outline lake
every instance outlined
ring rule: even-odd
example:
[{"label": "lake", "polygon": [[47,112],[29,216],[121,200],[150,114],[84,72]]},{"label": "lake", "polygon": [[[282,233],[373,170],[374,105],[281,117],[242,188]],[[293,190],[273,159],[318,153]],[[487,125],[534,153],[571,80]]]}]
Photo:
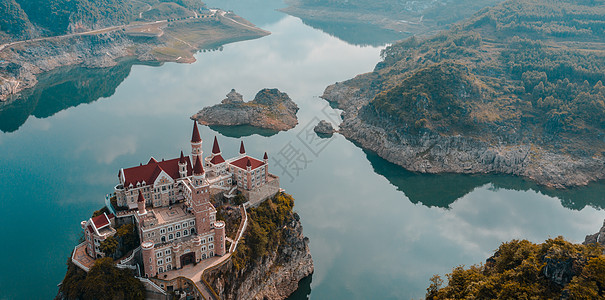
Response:
[{"label": "lake", "polygon": [[[561,235],[573,242],[582,242],[586,235],[598,231],[605,216],[601,209],[605,204],[605,183],[595,183],[588,187],[562,191],[545,189],[523,179],[497,175],[425,175],[408,172],[358,147],[338,134],[329,139],[320,139],[307,132],[321,119],[337,121],[337,114],[320,96],[327,85],[370,71],[380,59],[381,46],[361,46],[340,40],[332,25],[326,32],[274,10],[284,5],[279,1],[213,1],[208,6],[233,10],[273,34],[263,38],[226,45],[198,53],[194,64],[136,64],[127,60],[112,69],[94,70],[67,67],[42,76],[38,87],[23,93],[22,99],[4,107],[0,112],[0,237],[5,244],[1,249],[0,299],[48,299],[54,296],[66,270],[66,263],[81,233],[80,223],[102,206],[105,195],[113,191],[119,169],[145,163],[151,155],[157,159],[177,157],[182,149],[188,154],[192,123],[189,117],[203,107],[218,103],[233,87],[250,101],[261,88],[278,88],[289,95],[299,106],[299,126],[287,132],[259,132],[246,127],[233,129],[200,127],[205,155],[210,153],[211,142],[216,134],[226,158],[237,154],[240,140],[244,140],[248,154],[259,157],[266,150],[270,157],[270,170],[281,178],[282,187],[296,198],[295,210],[300,214],[315,264],[315,273],[303,283],[295,299],[406,299],[423,297],[431,275],[448,273],[453,267],[484,262],[503,241],[523,239],[539,242]],[[297,158],[282,169],[271,162],[287,151],[295,151]],[[372,45],[367,38],[361,44]]]}]

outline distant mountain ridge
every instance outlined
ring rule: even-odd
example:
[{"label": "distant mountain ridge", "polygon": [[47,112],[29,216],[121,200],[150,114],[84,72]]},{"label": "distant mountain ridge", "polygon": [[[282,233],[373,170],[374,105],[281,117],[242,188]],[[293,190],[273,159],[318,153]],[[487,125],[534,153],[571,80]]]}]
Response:
[{"label": "distant mountain ridge", "polygon": [[412,38],[388,47],[382,53],[383,61],[378,63],[374,71],[326,88],[324,97],[346,111],[340,132],[386,159],[414,171],[427,172],[485,173],[490,172],[514,174],[531,178],[542,184],[558,187],[579,185],[605,178],[605,86],[605,1],[546,1],[510,0],[492,8],[484,9],[471,18],[455,25],[447,31],[426,39]]},{"label": "distant mountain ridge", "polygon": [[163,2],[175,3],[188,9],[199,9],[205,6],[201,1],[187,0],[160,1],[156,0],[47,0],[0,0],[0,41],[5,40],[27,39],[42,36],[51,36],[86,30],[95,29],[100,27],[125,24],[139,17],[139,13]]}]

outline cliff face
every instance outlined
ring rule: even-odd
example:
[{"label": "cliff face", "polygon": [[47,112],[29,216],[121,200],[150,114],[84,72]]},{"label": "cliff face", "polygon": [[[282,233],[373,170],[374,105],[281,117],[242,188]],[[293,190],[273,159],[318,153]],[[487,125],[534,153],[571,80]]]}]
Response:
[{"label": "cliff face", "polygon": [[221,299],[285,299],[297,289],[299,281],[313,273],[313,263],[308,244],[310,240],[303,236],[301,223],[296,214],[296,217],[284,227],[282,234],[285,242],[268,255],[237,271],[231,261],[220,267],[204,274],[205,278],[215,290]]},{"label": "cliff face", "polygon": [[412,171],[427,173],[502,173],[527,177],[543,185],[559,188],[585,185],[591,182],[605,178],[605,161],[598,157],[580,157],[553,152],[527,143],[495,143],[482,140],[475,137],[460,135],[444,135],[426,130],[417,132],[401,130],[390,120],[373,115],[366,106],[371,100],[357,88],[342,83],[330,86],[326,89],[322,97],[345,111],[343,115],[343,122],[340,126],[340,133],[359,144],[364,148],[375,152],[383,158]]},{"label": "cliff face", "polygon": [[277,89],[264,89],[259,91],[253,100],[248,102],[244,102],[241,95],[232,90],[221,103],[210,107],[205,107],[196,114],[190,117],[204,125],[216,125],[225,126],[246,125],[280,131],[281,130],[285,131],[295,127],[298,123],[296,115],[298,107],[289,97],[286,93],[281,92]]}]

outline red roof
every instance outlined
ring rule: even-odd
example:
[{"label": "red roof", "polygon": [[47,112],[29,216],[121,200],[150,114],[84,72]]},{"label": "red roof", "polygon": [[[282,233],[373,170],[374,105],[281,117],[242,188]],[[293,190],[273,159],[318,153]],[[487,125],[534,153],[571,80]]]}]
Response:
[{"label": "red roof", "polygon": [[251,171],[252,170],[253,170],[265,164],[264,163],[264,162],[249,156],[245,156],[241,158],[230,163],[232,165],[242,169],[246,170],[247,163],[250,162]]},{"label": "red roof", "polygon": [[241,143],[239,153],[241,154],[245,154],[245,150],[243,141],[241,141]]},{"label": "red roof", "polygon": [[224,158],[219,154],[219,155],[214,156],[210,161],[210,163],[215,164],[213,165],[219,164],[225,162]]},{"label": "red roof", "polygon": [[[151,159],[149,163],[145,165],[124,169],[124,175],[125,179],[124,186],[127,187],[131,184],[136,187],[137,182],[141,182],[145,181],[146,184],[151,185],[156,179],[163,169],[171,178],[175,179],[180,177],[178,164],[179,158],[158,162],[154,159]],[[187,164],[187,176],[192,175],[192,167],[188,156],[184,158]]]},{"label": "red roof", "polygon": [[198,158],[196,161],[196,162],[193,169],[193,174],[198,174],[200,175],[204,173],[204,171],[203,167],[201,163],[201,158]]},{"label": "red roof", "polygon": [[109,224],[109,219],[105,216],[107,215],[103,214],[92,218],[92,222],[97,229],[101,228]]},{"label": "red roof", "polygon": [[191,142],[195,143],[200,142],[201,142],[201,139],[197,125],[197,122],[198,121],[194,120],[194,124],[192,136]]},{"label": "red roof", "polygon": [[212,153],[215,154],[221,153],[219,145],[217,139],[216,135],[214,138],[213,148],[212,149]]}]

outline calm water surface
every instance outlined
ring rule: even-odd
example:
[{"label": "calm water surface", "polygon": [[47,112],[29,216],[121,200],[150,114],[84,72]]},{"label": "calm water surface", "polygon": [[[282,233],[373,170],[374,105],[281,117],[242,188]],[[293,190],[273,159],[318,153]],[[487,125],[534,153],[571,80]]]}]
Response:
[{"label": "calm water surface", "polygon": [[599,208],[605,205],[604,184],[594,184],[587,188],[561,192],[538,188],[530,182],[506,176],[419,175],[407,172],[356,146],[339,135],[321,142],[305,134],[310,125],[320,119],[328,119],[333,111],[318,97],[326,86],[372,69],[379,60],[380,47],[355,46],[273,10],[281,5],[281,1],[209,1],[210,5],[233,10],[273,33],[265,38],[226,45],[221,50],[198,53],[196,63],[190,65],[166,64],[160,67],[125,63],[112,70],[89,71],[76,68],[50,73],[37,89],[24,93],[24,99],[0,111],[0,238],[4,243],[0,250],[0,299],[48,299],[54,296],[65,272],[65,264],[80,234],[79,222],[103,205],[103,199],[116,183],[118,169],[146,162],[152,154],[157,159],[177,157],[181,148],[188,153],[191,123],[188,117],[205,106],[218,103],[232,87],[251,100],[259,89],[276,87],[285,92],[299,105],[299,125],[289,132],[252,134],[249,128],[234,131],[201,127],[204,151],[209,154],[212,139],[216,134],[226,156],[236,155],[240,139],[245,141],[248,153],[259,156],[266,150],[272,158],[290,147],[306,157],[299,162],[299,170],[287,168],[292,177],[273,164],[273,172],[281,176],[283,187],[296,198],[295,210],[300,214],[315,263],[315,275],[305,281],[295,298],[330,299],[406,299],[422,297],[432,274],[445,274],[455,266],[483,262],[502,241],[525,238],[535,242],[562,235],[575,243],[599,229],[605,215]]}]

